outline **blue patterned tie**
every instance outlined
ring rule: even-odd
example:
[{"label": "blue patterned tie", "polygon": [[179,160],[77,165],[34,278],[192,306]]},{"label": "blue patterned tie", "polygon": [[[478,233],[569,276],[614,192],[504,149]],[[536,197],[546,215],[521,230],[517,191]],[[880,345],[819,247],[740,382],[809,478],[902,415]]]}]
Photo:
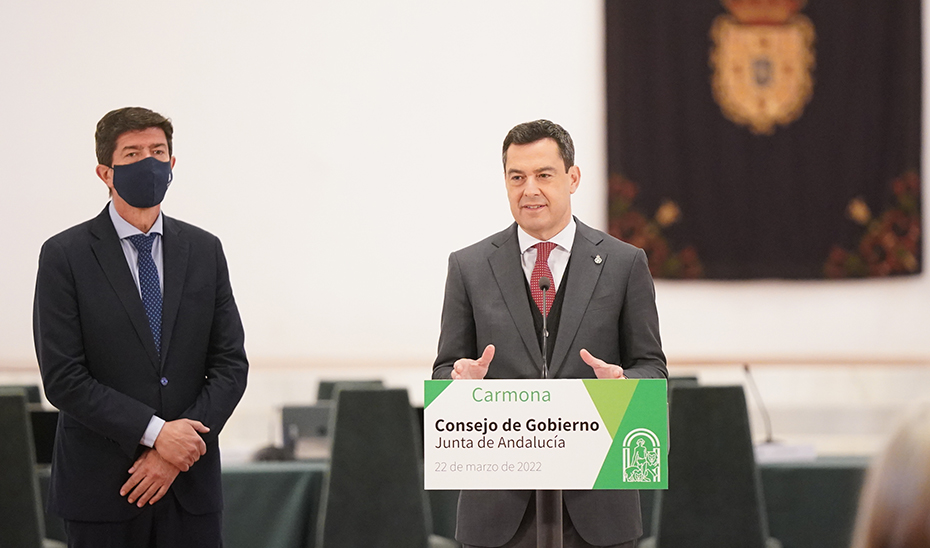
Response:
[{"label": "blue patterned tie", "polygon": [[138,259],[139,281],[142,300],[149,322],[157,352],[160,356],[160,344],[162,317],[162,296],[160,286],[158,270],[152,257],[152,245],[155,237],[154,233],[147,236],[138,234],[127,237],[138,251]]}]

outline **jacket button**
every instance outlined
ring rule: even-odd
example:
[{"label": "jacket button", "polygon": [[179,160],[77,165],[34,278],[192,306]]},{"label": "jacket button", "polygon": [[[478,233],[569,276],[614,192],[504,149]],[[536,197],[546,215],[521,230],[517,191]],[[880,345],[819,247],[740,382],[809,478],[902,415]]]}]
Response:
[{"label": "jacket button", "polygon": [[168,380],[166,377],[162,377],[160,380],[160,382],[162,386],[167,386],[168,382]]}]

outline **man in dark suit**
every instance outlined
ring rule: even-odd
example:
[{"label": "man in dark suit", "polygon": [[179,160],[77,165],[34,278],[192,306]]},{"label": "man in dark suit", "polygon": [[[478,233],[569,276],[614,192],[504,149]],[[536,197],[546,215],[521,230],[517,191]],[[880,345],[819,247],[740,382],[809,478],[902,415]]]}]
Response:
[{"label": "man in dark suit", "polygon": [[96,134],[97,174],[110,189],[111,201],[98,216],[52,237],[43,245],[39,260],[34,307],[34,339],[46,395],[60,411],[50,481],[49,509],[63,518],[71,547],[220,547],[222,500],[218,435],[245,390],[248,365],[244,348],[244,334],[230,285],[226,261],[218,238],[196,227],[161,214],[160,203],[171,180],[173,126],[168,119],[150,110],[132,107],[111,111],[98,122]]},{"label": "man in dark suit", "polygon": [[[432,378],[472,379],[491,378],[667,378],[666,362],[660,341],[654,288],[644,251],[583,224],[572,216],[570,199],[580,183],[580,169],[575,165],[572,139],[563,128],[544,119],[515,126],[504,140],[503,159],[506,184],[514,225],[450,256],[438,352]],[[535,494],[528,491],[464,491],[459,498],[456,538],[467,546],[536,547]],[[638,491],[564,491],[564,546],[569,547],[608,546],[633,547],[642,530]],[[542,316],[548,312],[547,371],[542,356]],[[543,302],[539,280],[544,277],[552,281]]]}]

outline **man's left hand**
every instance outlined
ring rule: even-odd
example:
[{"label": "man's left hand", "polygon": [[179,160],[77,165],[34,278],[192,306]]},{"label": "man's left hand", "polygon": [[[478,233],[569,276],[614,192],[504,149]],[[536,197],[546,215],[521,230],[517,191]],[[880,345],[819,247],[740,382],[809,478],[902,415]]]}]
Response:
[{"label": "man's left hand", "polygon": [[147,503],[152,505],[163,497],[181,470],[167,461],[154,449],[146,449],[129,470],[131,476],[120,489],[120,496],[128,496],[128,503],[134,503],[141,508]]},{"label": "man's left hand", "polygon": [[594,370],[595,374],[598,379],[622,379],[626,378],[623,372],[623,368],[617,365],[610,364],[602,360],[595,357],[585,349],[580,349],[580,355],[582,360]]}]

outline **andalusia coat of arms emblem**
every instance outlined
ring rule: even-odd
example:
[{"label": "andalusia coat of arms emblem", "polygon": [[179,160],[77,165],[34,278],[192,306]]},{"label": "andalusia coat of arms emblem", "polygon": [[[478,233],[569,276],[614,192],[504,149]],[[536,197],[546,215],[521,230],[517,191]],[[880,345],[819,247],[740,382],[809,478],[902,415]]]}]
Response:
[{"label": "andalusia coat of arms emblem", "polygon": [[713,43],[710,54],[710,65],[713,70],[712,83],[714,97],[726,117],[735,123],[748,126],[755,134],[773,134],[776,125],[787,125],[800,117],[813,92],[813,71],[815,64],[814,45],[815,35],[814,26],[810,19],[798,13],[804,6],[807,0],[721,0],[729,13],[720,15],[715,19],[710,33]]},{"label": "andalusia coat of arms emblem", "polygon": [[653,483],[661,481],[661,465],[660,442],[655,433],[645,428],[638,428],[628,433],[623,440],[623,482],[640,482]]}]

